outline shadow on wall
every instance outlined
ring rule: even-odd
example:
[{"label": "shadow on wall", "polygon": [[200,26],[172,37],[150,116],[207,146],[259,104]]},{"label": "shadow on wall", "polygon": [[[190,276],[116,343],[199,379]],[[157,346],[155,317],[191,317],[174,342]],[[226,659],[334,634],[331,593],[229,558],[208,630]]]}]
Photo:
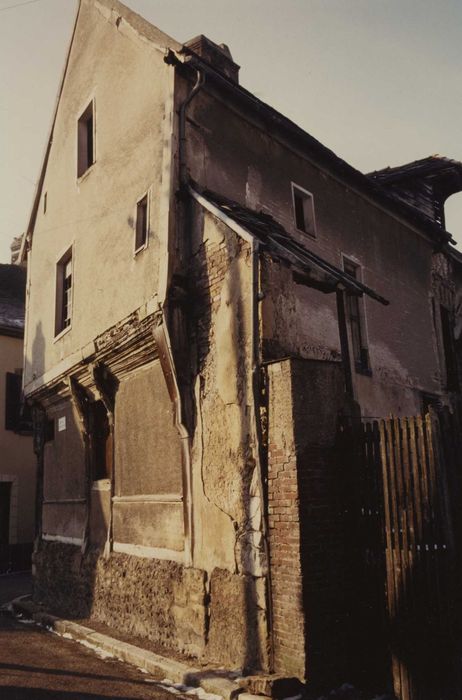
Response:
[{"label": "shadow on wall", "polygon": [[305,633],[306,673],[312,688],[318,688],[320,692],[348,681],[357,684],[357,666],[364,661],[364,649],[359,650],[358,620],[354,617],[357,607],[355,603],[358,568],[357,539],[351,519],[355,490],[347,452],[337,441],[337,412],[347,410],[353,421],[358,419],[359,407],[345,396],[342,367],[338,362],[302,361],[294,362],[292,382],[294,432],[299,455],[298,471],[297,475],[300,501],[300,540]]},{"label": "shadow on wall", "polygon": [[45,351],[46,343],[42,328],[42,322],[40,321],[36,324],[34,332],[31,351],[25,356],[24,371],[24,375],[28,383],[33,380],[37,379],[43,375],[45,368]]}]

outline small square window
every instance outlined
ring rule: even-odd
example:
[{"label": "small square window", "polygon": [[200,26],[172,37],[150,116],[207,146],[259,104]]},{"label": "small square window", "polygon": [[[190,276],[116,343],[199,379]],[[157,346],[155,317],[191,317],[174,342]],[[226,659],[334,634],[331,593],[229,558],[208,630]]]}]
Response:
[{"label": "small square window", "polygon": [[71,325],[72,309],[73,264],[72,257],[72,247],[61,259],[57,264],[56,285],[56,314],[55,334],[56,336]]},{"label": "small square window", "polygon": [[136,218],[135,241],[135,253],[147,245],[148,235],[148,197],[147,193],[142,199],[137,202]]},{"label": "small square window", "polygon": [[316,235],[315,225],[314,206],[313,198],[312,194],[292,183],[293,206],[295,225],[298,230],[313,236]]},{"label": "small square window", "polygon": [[80,177],[86,172],[95,161],[94,136],[94,105],[92,100],[78,120],[77,136],[78,142],[78,151],[77,176]]}]

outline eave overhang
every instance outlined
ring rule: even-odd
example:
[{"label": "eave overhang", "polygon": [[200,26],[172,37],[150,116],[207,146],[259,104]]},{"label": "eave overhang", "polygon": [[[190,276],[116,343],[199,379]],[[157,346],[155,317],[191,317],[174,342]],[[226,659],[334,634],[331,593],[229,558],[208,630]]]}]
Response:
[{"label": "eave overhang", "polygon": [[312,251],[306,248],[292,238],[282,225],[269,215],[262,212],[256,212],[216,193],[207,190],[200,192],[197,188],[189,187],[189,193],[202,206],[227,224],[233,222],[254,240],[258,241],[259,249],[290,268],[295,282],[315,288],[325,293],[331,293],[342,289],[356,296],[365,295],[384,305],[388,305],[389,301],[372,289]]}]

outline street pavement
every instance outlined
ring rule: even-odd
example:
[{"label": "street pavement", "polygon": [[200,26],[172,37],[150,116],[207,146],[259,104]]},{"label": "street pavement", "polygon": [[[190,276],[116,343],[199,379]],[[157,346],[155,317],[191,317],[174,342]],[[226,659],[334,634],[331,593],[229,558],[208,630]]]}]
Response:
[{"label": "street pavement", "polygon": [[[18,621],[3,609],[0,613],[0,700],[41,700],[47,698],[63,700],[91,700],[116,698],[120,699],[173,700],[173,694],[167,691],[152,677],[114,659],[104,659],[78,643],[61,637],[28,623]],[[0,576],[0,606],[30,591],[30,576],[13,574],[8,576]]]}]

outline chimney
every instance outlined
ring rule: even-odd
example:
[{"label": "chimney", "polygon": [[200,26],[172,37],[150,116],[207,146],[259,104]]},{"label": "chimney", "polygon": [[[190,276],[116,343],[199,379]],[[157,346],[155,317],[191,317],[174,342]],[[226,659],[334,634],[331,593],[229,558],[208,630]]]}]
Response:
[{"label": "chimney", "polygon": [[185,43],[184,47],[190,50],[200,57],[203,61],[207,63],[218,72],[233,82],[238,83],[238,77],[240,66],[233,61],[231,53],[228,47],[224,44],[217,45],[204,35],[200,35]]},{"label": "chimney", "polygon": [[11,264],[17,264],[21,247],[22,239],[24,234],[19,235],[21,236],[14,237],[12,242],[10,246],[11,256]]}]

